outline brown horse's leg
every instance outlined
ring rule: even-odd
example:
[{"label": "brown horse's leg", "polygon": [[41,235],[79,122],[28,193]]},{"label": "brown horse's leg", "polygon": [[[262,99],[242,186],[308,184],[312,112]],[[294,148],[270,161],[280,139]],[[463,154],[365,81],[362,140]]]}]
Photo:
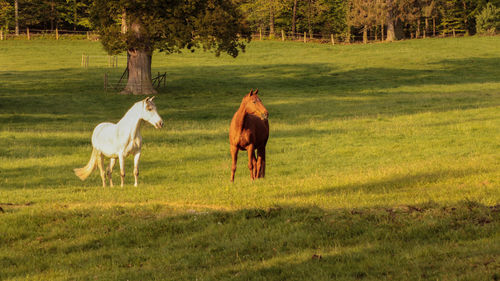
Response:
[{"label": "brown horse's leg", "polygon": [[252,171],[254,179],[258,178],[258,170],[257,159],[254,153],[253,160],[253,169]]},{"label": "brown horse's leg", "polygon": [[235,146],[231,146],[230,149],[232,159],[231,174],[231,182],[234,182],[234,177],[236,169],[237,160],[238,152],[238,148]]},{"label": "brown horse's leg", "polygon": [[257,177],[260,178],[264,178],[265,174],[265,147],[262,147],[257,150],[257,170],[258,172]]},{"label": "brown horse's leg", "polygon": [[254,169],[253,171],[255,160],[254,146],[255,145],[251,144],[245,149],[247,149],[248,155],[248,167],[251,175],[251,179],[253,180],[255,179],[254,174]]},{"label": "brown horse's leg", "polygon": [[262,154],[262,178],[266,177],[265,176],[266,164],[266,150],[264,146]]},{"label": "brown horse's leg", "polygon": [[100,175],[102,180],[102,184],[104,188],[106,185],[106,179],[104,167],[103,168],[104,162],[104,155],[101,153],[99,153],[97,160],[97,164],[100,171]]}]

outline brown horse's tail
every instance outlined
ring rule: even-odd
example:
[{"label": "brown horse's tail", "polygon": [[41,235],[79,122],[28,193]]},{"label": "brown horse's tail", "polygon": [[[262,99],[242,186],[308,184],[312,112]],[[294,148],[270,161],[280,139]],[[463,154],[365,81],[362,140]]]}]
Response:
[{"label": "brown horse's tail", "polygon": [[86,179],[92,172],[96,167],[97,163],[97,158],[99,153],[94,147],[90,159],[86,166],[85,166],[81,168],[75,168],[74,171],[75,175],[79,177],[82,181]]}]

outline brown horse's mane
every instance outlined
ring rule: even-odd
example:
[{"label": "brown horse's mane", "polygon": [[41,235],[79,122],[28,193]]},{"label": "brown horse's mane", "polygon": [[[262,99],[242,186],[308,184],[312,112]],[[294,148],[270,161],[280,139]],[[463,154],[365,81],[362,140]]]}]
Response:
[{"label": "brown horse's mane", "polygon": [[[246,114],[245,108],[246,102],[242,101],[239,108],[236,112],[233,117],[234,122],[235,120],[235,124],[234,131],[240,133],[242,133],[241,132],[243,128],[245,117],[247,113]],[[239,138],[239,133],[238,136]]]}]

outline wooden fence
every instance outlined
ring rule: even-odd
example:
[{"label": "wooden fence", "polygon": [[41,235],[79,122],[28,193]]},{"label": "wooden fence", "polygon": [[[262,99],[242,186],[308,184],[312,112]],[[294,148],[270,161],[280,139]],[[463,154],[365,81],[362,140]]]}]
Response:
[{"label": "wooden fence", "polygon": [[[252,40],[258,40],[256,41],[267,40],[290,41],[297,41],[306,43],[313,42],[318,43],[339,44],[339,43],[343,44],[363,42],[363,35],[350,35],[348,40],[341,35],[335,34],[317,34],[305,32],[299,33],[285,32],[284,30],[278,31],[271,35],[268,31],[259,30],[259,33],[252,33]],[[417,36],[416,32],[412,32],[409,39],[433,37],[437,37],[441,38],[446,37],[460,37],[465,36],[465,32],[461,31],[453,31],[447,34],[436,34],[431,31],[423,31]],[[379,42],[386,38],[382,37],[380,33],[369,32],[367,35],[368,42]]]},{"label": "wooden fence", "polygon": [[[85,53],[83,53],[81,59],[81,67],[88,68],[89,68],[91,62],[94,67],[103,67],[114,68],[118,67],[119,62],[119,58],[122,61],[126,60],[126,56],[109,56],[89,55]],[[125,62],[124,65],[126,64]]]},{"label": "wooden fence", "polygon": [[[112,89],[116,91],[120,91],[124,89],[125,85],[129,82],[127,82],[128,74],[128,67],[117,82],[111,82],[109,78],[109,74],[108,73],[104,73],[104,90],[107,91],[110,89]],[[166,72],[162,73],[158,72],[158,75],[152,78],[152,83],[153,87],[157,89],[161,87],[165,87],[166,83]],[[140,86],[143,84],[137,84]]]},{"label": "wooden fence", "polygon": [[[336,44],[340,43],[344,44],[349,43],[363,42],[363,36],[358,34],[350,36],[349,40],[345,40],[344,36],[337,34],[312,34],[308,32],[292,33],[284,30],[280,30],[271,35],[268,31],[260,30],[256,33],[252,34],[252,40],[265,40],[298,41],[306,43],[310,42]],[[84,31],[62,30],[57,29],[53,30],[48,30],[32,29],[26,28],[17,35],[11,32],[6,32],[2,29],[0,29],[0,40],[23,39],[31,40],[40,38],[57,40],[69,38],[74,39],[83,39],[95,41],[99,40],[99,35],[93,31]],[[432,37],[457,37],[466,35],[463,31],[452,31],[447,34],[442,33],[438,34],[430,31],[421,30],[419,36],[417,36],[416,32],[410,32],[411,35],[409,39]],[[376,32],[369,30],[367,38],[369,42],[378,42],[386,39],[381,36],[380,29]]]},{"label": "wooden fence", "polygon": [[70,38],[73,39],[77,38],[96,41],[100,38],[95,32],[91,31],[82,31],[64,30],[60,30],[57,28],[53,30],[47,30],[33,29],[27,28],[21,31],[17,34],[11,32],[7,32],[3,29],[0,29],[0,40],[24,39],[29,40],[42,38],[45,39],[53,39],[57,40]]}]

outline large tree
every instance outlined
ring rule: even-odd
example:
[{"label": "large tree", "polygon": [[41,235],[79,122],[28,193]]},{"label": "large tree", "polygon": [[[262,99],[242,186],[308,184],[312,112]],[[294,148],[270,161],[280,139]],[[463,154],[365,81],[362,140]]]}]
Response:
[{"label": "large tree", "polygon": [[[155,50],[167,53],[178,52],[186,48],[194,51],[197,47],[206,50],[214,50],[217,56],[224,52],[234,57],[245,48],[245,40],[250,41],[250,31],[244,22],[244,18],[231,0],[95,0],[92,11],[92,21],[100,34],[102,44],[109,54],[116,54],[126,51],[128,55],[127,67],[128,71],[128,81],[123,93],[140,94],[151,94],[156,92],[151,83],[151,61],[152,55]],[[126,27],[122,28],[123,23]]]},{"label": "large tree", "polygon": [[386,41],[392,41],[400,39],[401,35],[397,33],[402,33],[401,28],[402,22],[406,20],[411,21],[415,20],[416,10],[417,12],[419,0],[383,0],[383,5],[381,6],[385,9],[384,13],[386,14],[387,34]]}]

